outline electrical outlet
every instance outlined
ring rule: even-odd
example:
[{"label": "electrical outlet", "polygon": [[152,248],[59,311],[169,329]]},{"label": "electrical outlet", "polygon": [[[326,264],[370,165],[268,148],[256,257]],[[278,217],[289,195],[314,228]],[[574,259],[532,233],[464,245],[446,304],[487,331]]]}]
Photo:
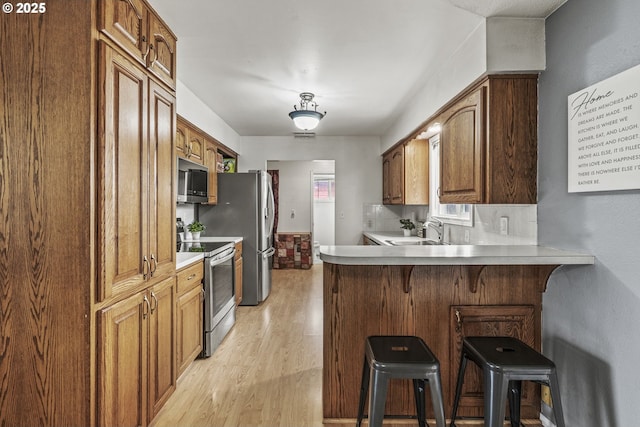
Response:
[{"label": "electrical outlet", "polygon": [[509,221],[508,217],[504,216],[500,218],[500,234],[503,235],[508,235],[509,233]]},{"label": "electrical outlet", "polygon": [[464,241],[465,243],[469,243],[470,241],[470,230],[466,229],[465,228],[464,235]]}]

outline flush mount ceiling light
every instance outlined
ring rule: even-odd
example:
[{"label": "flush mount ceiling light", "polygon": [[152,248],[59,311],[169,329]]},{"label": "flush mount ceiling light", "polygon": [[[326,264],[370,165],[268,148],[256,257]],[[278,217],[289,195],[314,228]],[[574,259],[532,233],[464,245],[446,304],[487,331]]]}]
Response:
[{"label": "flush mount ceiling light", "polygon": [[317,109],[318,105],[313,101],[314,94],[309,92],[304,92],[300,94],[300,107],[294,105],[294,111],[289,112],[289,116],[293,121],[297,128],[306,131],[312,130],[316,128],[320,120],[326,115],[326,111],[323,113],[318,112]]}]

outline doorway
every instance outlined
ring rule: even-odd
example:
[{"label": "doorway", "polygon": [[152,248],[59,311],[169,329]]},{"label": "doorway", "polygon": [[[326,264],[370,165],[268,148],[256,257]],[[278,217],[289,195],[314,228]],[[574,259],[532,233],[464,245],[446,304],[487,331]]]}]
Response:
[{"label": "doorway", "polygon": [[314,252],[314,263],[320,263],[319,250],[320,245],[335,245],[335,192],[336,190],[334,173],[317,173],[313,172],[313,230]]},{"label": "doorway", "polygon": [[267,165],[267,170],[279,170],[278,233],[310,234],[311,247],[307,249],[306,257],[314,263],[320,263],[319,254],[319,245],[335,245],[335,195],[336,189],[335,160],[268,160]]}]

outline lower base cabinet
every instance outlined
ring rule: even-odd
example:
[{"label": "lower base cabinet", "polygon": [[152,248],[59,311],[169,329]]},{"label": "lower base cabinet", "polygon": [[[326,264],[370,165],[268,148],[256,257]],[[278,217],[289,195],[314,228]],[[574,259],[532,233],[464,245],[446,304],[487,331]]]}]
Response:
[{"label": "lower base cabinet", "polygon": [[204,296],[202,283],[204,270],[203,262],[201,261],[181,269],[177,274],[177,315],[176,323],[177,345],[177,368],[179,377],[200,353],[203,347],[203,300]]},{"label": "lower base cabinet", "polygon": [[175,313],[174,287],[175,277],[171,276],[148,288],[102,310],[98,314],[99,347],[98,352],[98,424],[106,426],[146,426],[175,389],[176,382],[174,321]]}]

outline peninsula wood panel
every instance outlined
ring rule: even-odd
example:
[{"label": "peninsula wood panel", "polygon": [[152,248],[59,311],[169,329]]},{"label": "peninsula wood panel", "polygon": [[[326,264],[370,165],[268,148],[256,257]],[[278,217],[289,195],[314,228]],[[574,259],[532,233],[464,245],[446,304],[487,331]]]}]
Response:
[{"label": "peninsula wood panel", "polygon": [[[361,266],[336,265],[325,262],[323,266],[324,320],[323,413],[325,419],[356,418],[365,339],[368,335],[409,334],[422,337],[440,361],[446,410],[450,412],[459,354],[452,354],[452,340],[456,340],[449,329],[451,306],[475,306],[479,308],[494,306],[515,307],[528,306],[533,308],[533,318],[523,337],[539,351],[541,339],[541,301],[548,274],[555,266]],[[412,415],[415,411],[411,390],[408,386],[399,392],[399,380],[389,388],[386,411],[391,414]],[[462,416],[476,416],[482,413],[482,406],[473,406],[462,407],[458,413]],[[524,418],[537,418],[538,407],[524,406],[522,414]],[[432,417],[431,408],[427,404],[428,415]]]},{"label": "peninsula wood panel", "polygon": [[95,322],[89,312],[95,286],[94,217],[96,202],[91,190],[95,182],[93,171],[96,126],[92,119],[96,112],[94,64],[95,49],[90,37],[93,27],[95,1],[78,1],[71,8],[65,0],[46,1],[46,14],[5,13],[0,19],[0,96],[3,100],[0,133],[0,425],[14,426],[59,425],[92,425],[92,412],[90,405],[92,398],[91,329]]}]

